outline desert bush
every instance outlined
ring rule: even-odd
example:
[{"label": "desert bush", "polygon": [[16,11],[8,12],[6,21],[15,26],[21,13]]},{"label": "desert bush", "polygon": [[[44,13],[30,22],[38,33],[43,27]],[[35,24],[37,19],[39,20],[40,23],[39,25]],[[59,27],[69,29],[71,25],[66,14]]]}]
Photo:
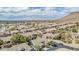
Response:
[{"label": "desert bush", "polygon": [[77,38],[75,41],[76,44],[79,44],[79,40]]},{"label": "desert bush", "polygon": [[3,45],[4,44],[3,40],[0,39],[0,45]]},{"label": "desert bush", "polygon": [[73,27],[72,32],[77,33],[78,31],[78,29],[74,28]]},{"label": "desert bush", "polygon": [[42,51],[42,49],[39,45],[35,45],[34,48],[35,51]]},{"label": "desert bush", "polygon": [[79,22],[74,23],[77,25],[75,26],[79,26]]},{"label": "desert bush", "polygon": [[4,48],[8,48],[12,47],[12,44],[8,44],[10,43],[6,44],[5,43]]},{"label": "desert bush", "polygon": [[49,48],[49,47],[54,45],[54,43],[55,42],[51,41],[47,43],[46,43],[45,47]]},{"label": "desert bush", "polygon": [[64,31],[60,33],[53,38],[54,39],[56,40],[60,40],[66,43],[72,43],[72,39],[71,35],[69,31]]},{"label": "desert bush", "polygon": [[32,40],[37,38],[37,34],[33,34],[32,36]]},{"label": "desert bush", "polygon": [[16,34],[12,36],[11,39],[10,39],[13,44],[25,43],[29,41],[29,37],[25,37],[25,36],[18,34]]},{"label": "desert bush", "polygon": [[25,48],[21,48],[20,52],[21,51],[25,51]]},{"label": "desert bush", "polygon": [[61,40],[61,35],[59,34],[57,35],[54,36],[56,37],[52,38],[56,40]]}]

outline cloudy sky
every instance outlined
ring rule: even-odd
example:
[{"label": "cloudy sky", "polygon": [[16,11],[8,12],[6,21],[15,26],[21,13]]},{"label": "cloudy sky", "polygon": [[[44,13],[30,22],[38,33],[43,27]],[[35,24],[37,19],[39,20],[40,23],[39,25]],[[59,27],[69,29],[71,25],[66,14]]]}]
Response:
[{"label": "cloudy sky", "polygon": [[72,8],[68,7],[69,8],[65,7],[0,7],[0,20],[51,20],[60,18],[65,16],[71,13],[72,12],[79,12],[79,7],[70,7]]}]

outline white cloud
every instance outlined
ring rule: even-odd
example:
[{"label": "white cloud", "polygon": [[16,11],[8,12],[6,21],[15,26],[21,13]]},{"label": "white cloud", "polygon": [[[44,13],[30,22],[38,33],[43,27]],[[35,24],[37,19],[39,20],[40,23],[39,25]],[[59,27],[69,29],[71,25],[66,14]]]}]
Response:
[{"label": "white cloud", "polygon": [[[60,9],[53,7],[55,8],[51,7],[44,8],[44,10],[41,10],[41,8],[34,9],[30,9],[27,7],[2,7],[4,8],[0,8],[0,14],[1,14],[7,17],[12,16],[27,16],[38,15],[42,15],[40,16],[44,15],[49,16],[53,16],[55,18],[61,17],[66,15],[72,12],[74,12],[79,11],[79,8],[73,7],[75,8],[66,8],[68,7],[64,8],[60,7]],[[5,18],[5,17],[4,16],[4,18]]]},{"label": "white cloud", "polygon": [[71,7],[70,10],[70,12],[79,12],[79,7]]},{"label": "white cloud", "polygon": [[1,6],[0,11],[10,12],[11,11],[16,11],[14,12],[25,10],[26,9],[27,11],[28,7],[2,7]]}]

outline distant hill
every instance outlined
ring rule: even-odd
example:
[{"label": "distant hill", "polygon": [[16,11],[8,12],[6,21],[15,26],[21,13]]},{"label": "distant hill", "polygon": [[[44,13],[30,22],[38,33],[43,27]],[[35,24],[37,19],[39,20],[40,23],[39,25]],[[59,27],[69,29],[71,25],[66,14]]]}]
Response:
[{"label": "distant hill", "polygon": [[78,22],[79,20],[79,12],[73,12],[68,15],[60,19],[55,20],[56,23],[69,22]]},{"label": "distant hill", "polygon": [[58,23],[69,22],[78,22],[79,20],[79,12],[73,12],[68,15],[62,18],[53,20],[15,20],[17,21],[11,20],[12,21],[8,20],[9,21],[5,20],[7,21],[0,20],[0,22],[3,22],[1,23],[5,22],[9,22],[13,23],[18,22],[43,22],[47,21],[54,22],[58,24]]}]

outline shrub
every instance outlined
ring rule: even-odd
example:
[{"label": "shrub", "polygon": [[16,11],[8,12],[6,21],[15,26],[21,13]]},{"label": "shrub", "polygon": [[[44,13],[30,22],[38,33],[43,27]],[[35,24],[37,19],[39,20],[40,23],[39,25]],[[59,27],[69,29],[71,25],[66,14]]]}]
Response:
[{"label": "shrub", "polygon": [[57,35],[52,39],[58,40],[61,40],[61,35],[59,34]]},{"label": "shrub", "polygon": [[75,26],[79,26],[79,22],[74,23],[77,25]]},{"label": "shrub", "polygon": [[50,48],[50,45],[48,44],[45,45],[46,48]]},{"label": "shrub", "polygon": [[24,43],[28,42],[29,40],[29,38],[19,34],[16,34],[12,36],[11,39],[10,39],[13,44]]},{"label": "shrub", "polygon": [[77,33],[78,31],[78,29],[74,28],[73,27],[72,32]]},{"label": "shrub", "polygon": [[4,44],[3,40],[0,39],[0,45],[3,45]]},{"label": "shrub", "polygon": [[12,47],[12,44],[8,44],[10,43],[6,44],[5,43],[4,48],[8,48]]},{"label": "shrub", "polygon": [[51,41],[47,43],[46,46],[48,49],[49,47],[54,45],[54,43],[55,42]]},{"label": "shrub", "polygon": [[34,48],[35,51],[42,51],[42,49],[39,45],[35,45]]},{"label": "shrub", "polygon": [[77,38],[75,41],[76,44],[79,44],[79,40]]},{"label": "shrub", "polygon": [[68,43],[72,43],[72,39],[71,35],[69,31],[64,31],[60,33],[54,37],[54,39],[64,41],[62,42]]},{"label": "shrub", "polygon": [[37,37],[37,34],[33,34],[32,37],[34,39],[38,38]]}]

